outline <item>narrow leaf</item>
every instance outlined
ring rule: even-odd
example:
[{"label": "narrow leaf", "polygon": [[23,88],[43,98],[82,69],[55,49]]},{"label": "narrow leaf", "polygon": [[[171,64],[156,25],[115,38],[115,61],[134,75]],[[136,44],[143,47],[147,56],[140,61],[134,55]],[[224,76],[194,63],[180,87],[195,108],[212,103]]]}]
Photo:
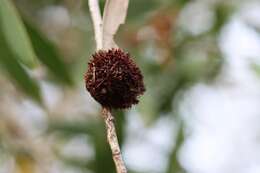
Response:
[{"label": "narrow leaf", "polygon": [[93,135],[95,133],[96,127],[97,126],[95,122],[92,121],[91,124],[89,122],[81,121],[71,122],[58,120],[50,119],[48,123],[48,133],[56,132],[60,132],[64,134],[70,135],[85,134]]},{"label": "narrow leaf", "polygon": [[[29,75],[16,59],[18,59],[17,58],[10,48],[8,47],[7,43],[4,38],[2,30],[0,29],[0,53],[1,51],[0,59],[0,63],[6,70],[9,74],[10,76],[22,90],[30,96],[39,103],[41,103],[41,99],[40,90],[38,85],[36,81],[32,79]],[[1,28],[1,24],[0,27]]]},{"label": "narrow leaf", "polygon": [[114,36],[116,33],[120,25],[124,23],[126,18],[129,1],[130,0],[106,0],[106,2],[103,17],[103,49],[108,49],[113,47],[117,47],[116,43],[114,41]]},{"label": "narrow leaf", "polygon": [[26,21],[24,21],[27,30],[32,43],[34,49],[37,56],[42,63],[47,66],[50,71],[59,79],[65,83],[67,84],[71,84],[73,83],[71,77],[67,68],[65,64],[62,60],[62,59],[58,53],[56,48],[53,43],[46,38],[39,30],[30,23]]},{"label": "narrow leaf", "polygon": [[185,171],[182,167],[178,159],[178,153],[182,145],[185,138],[184,132],[184,128],[182,122],[180,124],[179,131],[177,135],[176,142],[175,146],[173,147],[171,152],[170,155],[169,159],[168,166],[166,173],[184,173]]},{"label": "narrow leaf", "polygon": [[33,49],[23,24],[19,15],[14,5],[11,0],[0,0],[0,12],[1,32],[3,32],[4,36],[6,39],[7,43],[12,51],[15,52],[17,58],[23,63],[29,67],[34,67],[32,66],[36,65],[35,56]]}]

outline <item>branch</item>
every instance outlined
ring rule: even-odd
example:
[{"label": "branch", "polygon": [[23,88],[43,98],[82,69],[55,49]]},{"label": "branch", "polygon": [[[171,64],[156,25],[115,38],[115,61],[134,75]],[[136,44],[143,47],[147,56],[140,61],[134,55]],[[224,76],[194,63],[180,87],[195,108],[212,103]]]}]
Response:
[{"label": "branch", "polygon": [[[114,118],[112,114],[110,109],[103,107],[102,109],[102,113],[105,123],[106,126],[107,140],[110,146],[112,152],[112,156],[116,167],[117,173],[127,173],[127,169],[126,168],[123,160],[118,142],[116,131],[114,123]],[[105,48],[103,46],[103,37],[102,30],[103,32],[102,20],[99,7],[98,0],[89,0],[89,7],[94,27],[96,44],[97,46],[96,48],[97,50]]]},{"label": "branch", "polygon": [[96,44],[97,47],[96,48],[97,50],[102,49],[102,20],[99,6],[98,1],[99,0],[89,0],[88,3],[91,16],[94,27],[95,36]]},{"label": "branch", "polygon": [[118,142],[117,135],[116,136],[116,131],[114,123],[114,118],[112,114],[110,109],[102,107],[102,114],[105,121],[107,134],[107,139],[111,149],[114,162],[116,166],[117,173],[127,173],[127,169],[126,168],[123,160]]}]

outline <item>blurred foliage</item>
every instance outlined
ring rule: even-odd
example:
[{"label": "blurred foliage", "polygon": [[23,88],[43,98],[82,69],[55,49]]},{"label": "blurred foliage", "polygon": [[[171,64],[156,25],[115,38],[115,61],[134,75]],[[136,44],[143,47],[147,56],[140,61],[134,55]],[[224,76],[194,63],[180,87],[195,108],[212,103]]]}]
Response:
[{"label": "blurred foliage", "polygon": [[8,45],[12,51],[16,54],[17,58],[18,59],[29,67],[31,67],[36,64],[35,63],[35,55],[33,50],[29,39],[20,17],[15,7],[12,2],[13,1],[6,0],[2,0],[0,6],[1,28],[1,32],[4,36]]},{"label": "blurred foliage", "polygon": [[33,25],[28,22],[26,22],[26,28],[28,32],[37,56],[42,63],[47,66],[50,71],[54,73],[53,74],[57,76],[57,78],[65,83],[70,85],[72,84],[72,80],[69,72],[68,69],[62,60],[56,49],[54,45],[37,30]]},{"label": "blurred foliage", "polygon": [[36,81],[29,76],[29,75],[19,62],[18,63],[17,57],[13,51],[7,46],[7,42],[4,40],[6,40],[3,36],[3,32],[1,32],[3,30],[0,30],[0,46],[1,58],[0,57],[1,64],[6,70],[9,74],[11,78],[13,78],[16,83],[30,96],[38,102],[40,103],[41,102],[41,98],[40,91],[39,87]]},{"label": "blurred foliage", "polygon": [[185,172],[182,167],[178,160],[178,152],[185,138],[183,122],[179,124],[179,129],[176,138],[176,142],[170,154],[169,159],[168,167],[167,168],[166,173],[183,173]]},{"label": "blurred foliage", "polygon": [[[35,101],[44,105],[41,109],[45,112],[47,119],[46,124],[47,128],[40,137],[46,142],[52,141],[44,146],[50,146],[54,158],[61,161],[67,166],[79,169],[83,172],[108,173],[114,173],[115,169],[111,157],[111,153],[106,141],[104,125],[99,115],[95,114],[94,118],[86,112],[82,115],[80,120],[69,118],[64,114],[73,114],[69,117],[83,114],[73,110],[79,107],[89,107],[93,105],[75,100],[77,92],[84,90],[83,79],[83,73],[86,69],[88,59],[94,50],[95,45],[93,34],[93,30],[89,16],[87,1],[81,0],[76,1],[70,0],[0,0],[0,62],[1,68],[0,85],[7,89],[0,90],[1,96],[9,88],[3,86],[13,82],[17,95],[21,98],[20,102],[13,98],[17,102],[22,104],[22,100]],[[177,123],[181,121],[175,110],[178,104],[173,101],[179,100],[188,88],[199,82],[213,82],[223,64],[223,59],[218,43],[218,37],[223,27],[228,21],[234,10],[234,4],[219,0],[213,3],[206,1],[172,0],[131,0],[126,24],[121,27],[116,39],[121,47],[131,53],[135,60],[140,66],[144,75],[147,92],[141,99],[137,109],[145,124],[151,126],[162,116],[173,116]],[[211,26],[206,30],[196,34],[192,33],[188,18],[183,18],[186,9],[197,3],[202,4],[208,7],[214,15]],[[93,147],[94,156],[88,160],[65,156],[61,152],[63,145],[56,141],[67,141],[78,135],[84,135],[89,138]],[[173,139],[174,146],[169,154],[167,170],[161,171],[169,173],[185,172],[178,160],[177,153],[185,138],[185,127],[181,124],[176,139]],[[128,123],[127,112],[115,111],[116,123],[120,145],[124,146],[126,139],[126,128]],[[42,97],[45,93],[43,82],[51,86],[55,86],[62,96],[61,101],[51,109],[47,100]],[[20,172],[30,173],[32,168],[28,165],[32,162],[30,157],[13,154]],[[6,133],[0,125],[0,145],[3,150],[11,150],[1,146],[8,141],[1,139]],[[21,150],[26,148],[33,153],[33,149],[18,145]],[[99,4],[103,7],[106,1],[102,0]],[[4,118],[0,117],[3,124],[7,123]],[[130,173],[137,173],[139,170],[131,170]],[[259,72],[259,67],[254,66],[255,71]],[[55,96],[51,96],[51,101],[55,100]],[[0,113],[4,112],[1,106]],[[0,101],[4,100],[0,95]],[[68,112],[69,107],[72,111]],[[183,21],[186,25],[182,25]],[[55,140],[51,140],[54,136]]]}]

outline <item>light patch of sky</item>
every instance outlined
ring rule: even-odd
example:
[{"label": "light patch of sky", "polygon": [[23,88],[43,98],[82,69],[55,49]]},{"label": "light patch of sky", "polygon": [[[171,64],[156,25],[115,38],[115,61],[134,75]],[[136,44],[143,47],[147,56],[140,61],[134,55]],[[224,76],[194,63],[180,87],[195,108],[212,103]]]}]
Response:
[{"label": "light patch of sky", "polygon": [[125,144],[123,150],[123,155],[125,160],[128,167],[139,172],[159,173],[163,173],[163,171],[167,166],[168,159],[168,154],[172,147],[173,143],[174,136],[173,132],[176,131],[175,126],[172,122],[174,121],[169,117],[165,117],[161,118],[154,124],[148,128],[144,124],[140,117],[135,111],[131,111],[129,116],[127,116],[129,124],[128,124]]}]

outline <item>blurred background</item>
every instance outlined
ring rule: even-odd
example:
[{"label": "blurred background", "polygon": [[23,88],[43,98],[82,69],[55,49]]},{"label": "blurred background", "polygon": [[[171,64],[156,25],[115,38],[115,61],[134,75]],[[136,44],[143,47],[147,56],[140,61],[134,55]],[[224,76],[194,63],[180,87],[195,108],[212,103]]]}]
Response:
[{"label": "blurred background", "polygon": [[[260,167],[260,45],[260,0],[131,0],[126,23],[121,26],[116,38],[118,45],[130,53],[143,72],[147,91],[140,99],[140,104],[126,111],[114,111],[117,131],[125,160],[130,173],[260,173]],[[0,7],[0,173],[116,173],[110,150],[106,140],[104,124],[100,114],[101,107],[93,100],[85,89],[83,77],[90,57],[95,50],[94,34],[89,12],[87,0],[0,0]],[[105,0],[101,0],[100,5],[103,10]]]}]

